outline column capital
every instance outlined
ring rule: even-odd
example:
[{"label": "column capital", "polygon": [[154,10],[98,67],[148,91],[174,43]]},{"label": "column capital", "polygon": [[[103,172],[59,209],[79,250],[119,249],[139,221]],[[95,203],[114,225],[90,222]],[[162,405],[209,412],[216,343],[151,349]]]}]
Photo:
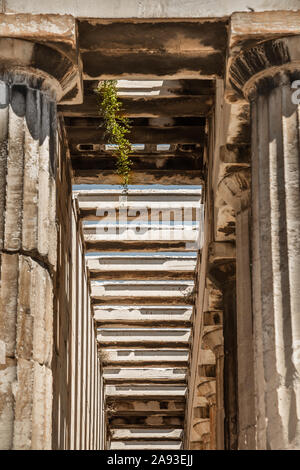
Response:
[{"label": "column capital", "polygon": [[222,292],[222,291],[227,283],[235,280],[236,271],[235,266],[236,252],[234,243],[228,242],[212,242],[209,246],[208,271],[208,277],[213,284]]},{"label": "column capital", "polygon": [[233,58],[228,71],[228,81],[238,98],[245,98],[250,101],[254,100],[257,94],[264,94],[276,87],[287,84],[290,84],[293,80],[300,79],[300,35],[296,35],[286,37],[263,41],[249,48],[240,50],[240,53]]},{"label": "column capital", "polygon": [[235,240],[236,226],[236,217],[238,213],[249,207],[250,203],[251,169],[250,171],[251,149],[250,144],[246,143],[232,145],[228,144],[220,146],[220,161],[217,170],[217,174],[214,191],[215,195],[215,240],[219,242],[224,241],[231,241]]},{"label": "column capital", "polygon": [[203,418],[201,419],[195,419],[194,421],[193,428],[196,433],[199,437],[199,440],[202,441],[205,435],[210,435],[210,419],[208,418]]},{"label": "column capital", "polygon": [[226,173],[223,178],[218,185],[218,197],[225,201],[227,205],[233,208],[236,215],[250,206],[251,198],[251,170],[250,165],[245,164],[243,165],[236,165],[230,168],[230,171]]},{"label": "column capital", "polygon": [[0,15],[0,79],[9,83],[22,84],[47,92],[61,104],[73,104],[82,102],[82,88],[81,65],[77,41],[77,28],[75,19],[69,16],[50,15],[46,18],[42,15],[38,15],[34,22],[29,15]]},{"label": "column capital", "polygon": [[199,381],[199,383],[197,387],[198,393],[201,396],[206,398],[210,406],[211,406],[216,403],[216,379],[213,377],[202,377]]},{"label": "column capital", "polygon": [[210,349],[215,353],[216,357],[222,356],[223,354],[224,343],[223,330],[223,325],[218,325],[214,326],[204,327],[203,338],[203,343]]}]

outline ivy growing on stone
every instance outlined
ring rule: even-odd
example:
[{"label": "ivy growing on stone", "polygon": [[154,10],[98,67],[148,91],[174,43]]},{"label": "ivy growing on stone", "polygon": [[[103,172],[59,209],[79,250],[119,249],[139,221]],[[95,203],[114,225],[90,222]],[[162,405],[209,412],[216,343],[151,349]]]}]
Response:
[{"label": "ivy growing on stone", "polygon": [[129,157],[132,152],[132,146],[126,135],[130,133],[131,128],[129,119],[122,115],[122,102],[118,99],[117,92],[117,80],[107,80],[101,81],[95,91],[98,97],[99,111],[100,116],[103,118],[103,124],[108,143],[116,146],[114,153],[117,159],[116,167],[116,171],[123,179],[123,185],[126,190],[129,182],[130,173],[132,162]]}]

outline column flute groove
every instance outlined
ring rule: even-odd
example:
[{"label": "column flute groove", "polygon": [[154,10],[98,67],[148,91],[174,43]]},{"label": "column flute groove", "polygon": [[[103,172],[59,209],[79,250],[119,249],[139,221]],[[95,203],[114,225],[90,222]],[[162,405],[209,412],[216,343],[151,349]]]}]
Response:
[{"label": "column flute groove", "polygon": [[[52,427],[53,373],[52,367],[54,302],[57,249],[56,216],[56,104],[72,84],[68,78],[73,68],[72,60],[55,50],[34,42],[8,38],[0,38],[0,261],[0,344],[5,353],[5,363],[0,363],[0,449],[52,449]],[[61,68],[57,66],[59,59],[65,65]]]},{"label": "column flute groove", "polygon": [[282,448],[287,449],[299,448],[300,440],[300,362],[299,357],[300,321],[300,205],[299,104],[294,103],[292,97],[293,90],[292,84],[300,75],[300,35],[263,42],[241,53],[232,63],[230,71],[231,84],[238,94],[248,98],[251,104],[252,122],[252,258],[253,264],[252,271],[254,321],[255,326],[256,408],[257,423],[256,438],[257,448],[278,449]]}]

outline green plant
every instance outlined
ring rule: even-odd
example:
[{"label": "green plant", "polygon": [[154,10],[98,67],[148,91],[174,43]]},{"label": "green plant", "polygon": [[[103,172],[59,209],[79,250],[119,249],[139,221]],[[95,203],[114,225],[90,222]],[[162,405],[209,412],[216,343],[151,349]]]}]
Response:
[{"label": "green plant", "polygon": [[126,137],[131,128],[129,119],[122,115],[122,104],[117,95],[117,80],[106,80],[100,82],[95,92],[97,93],[99,106],[99,113],[103,120],[103,124],[105,128],[105,134],[108,140],[108,143],[116,146],[114,153],[117,159],[116,167],[117,165],[116,173],[123,177],[123,185],[126,190],[129,182],[130,172],[132,162],[129,158],[129,156],[132,152],[132,146],[130,142]]}]

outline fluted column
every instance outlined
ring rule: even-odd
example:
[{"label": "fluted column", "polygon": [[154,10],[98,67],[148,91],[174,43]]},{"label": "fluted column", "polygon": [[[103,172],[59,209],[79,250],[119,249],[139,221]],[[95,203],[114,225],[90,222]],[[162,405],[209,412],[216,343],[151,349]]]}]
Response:
[{"label": "fluted column", "polygon": [[0,43],[0,246],[1,268],[0,307],[0,345],[2,353],[0,367],[0,449],[50,449],[52,442],[52,372],[51,368],[53,344],[54,285],[57,250],[56,225],[56,102],[62,97],[64,86],[61,81],[66,85],[72,66],[71,62],[52,49],[27,41],[1,38]]},{"label": "fluted column", "polygon": [[300,448],[300,187],[300,109],[298,104],[294,104],[292,98],[292,82],[300,77],[300,35],[271,41],[264,42],[240,54],[233,62],[230,70],[231,84],[238,93],[250,100],[252,117],[252,259],[253,307],[255,340],[257,448],[266,449],[285,449]]},{"label": "fluted column", "polygon": [[224,350],[223,327],[222,325],[217,325],[215,326],[209,326],[205,327],[203,337],[203,343],[209,348],[213,351],[216,357],[216,449],[220,450],[224,449],[224,388],[223,384],[224,364]]},{"label": "fluted column", "polygon": [[216,379],[213,377],[204,377],[199,380],[199,384],[197,387],[197,389],[199,396],[203,397],[207,400],[209,407],[210,431],[210,437],[209,450],[215,450],[216,448],[216,390]]},{"label": "fluted column", "polygon": [[196,450],[209,450],[210,438],[211,427],[210,426],[210,419],[208,418],[203,418],[205,419],[201,419],[197,420],[193,426],[193,431],[197,434],[199,443],[198,444],[197,449],[193,449]]},{"label": "fluted column", "polygon": [[[236,271],[235,266],[235,245],[231,242],[211,242],[209,250],[209,256],[208,277],[213,283],[222,293],[223,319],[223,326],[216,338],[222,335],[222,348],[220,346],[219,378],[216,385],[221,384],[220,392],[223,401],[222,410],[219,414],[219,421],[217,416],[217,429],[224,430],[217,435],[217,449],[224,448],[227,450],[234,450],[237,446],[237,409],[236,370],[237,366],[236,353],[236,302],[235,275]],[[223,424],[221,424],[221,415],[224,415]],[[219,339],[221,346],[221,336]]]},{"label": "fluted column", "polygon": [[250,252],[250,235],[251,201],[250,189],[251,179],[251,170],[249,164],[238,164],[234,163],[227,171],[218,186],[218,192],[220,197],[234,210],[236,231],[236,281],[237,313],[236,323],[237,325],[237,389],[238,411],[238,449],[255,449],[255,399],[253,341],[253,329],[251,287]]}]

